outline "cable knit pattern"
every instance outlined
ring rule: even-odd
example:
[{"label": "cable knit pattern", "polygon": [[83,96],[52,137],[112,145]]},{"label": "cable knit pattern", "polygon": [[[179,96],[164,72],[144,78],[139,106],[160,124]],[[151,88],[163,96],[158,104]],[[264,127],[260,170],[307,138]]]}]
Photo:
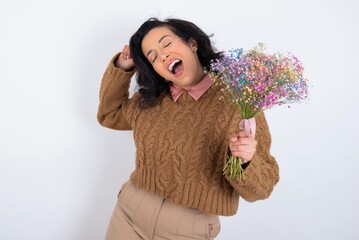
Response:
[{"label": "cable knit pattern", "polygon": [[100,92],[100,101],[98,113],[98,120],[102,126],[126,131],[132,128],[136,147],[136,167],[131,176],[131,181],[135,186],[155,193],[178,204],[197,209],[207,213],[219,215],[234,215],[237,211],[240,196],[249,201],[253,201],[267,198],[272,191],[274,186],[279,181],[278,167],[275,160],[269,153],[271,141],[267,124],[263,113],[257,117],[257,129],[256,138],[258,142],[256,154],[245,170],[246,177],[244,181],[235,181],[222,174],[222,170],[227,157],[230,135],[238,131],[238,125],[241,119],[233,105],[219,100],[220,89],[214,85],[196,102],[186,91],[175,103],[170,95],[165,95],[161,103],[152,108],[142,110],[136,105],[137,93],[130,99],[128,90],[131,78],[135,72],[125,72],[113,66],[114,56],[105,73],[102,82]]}]

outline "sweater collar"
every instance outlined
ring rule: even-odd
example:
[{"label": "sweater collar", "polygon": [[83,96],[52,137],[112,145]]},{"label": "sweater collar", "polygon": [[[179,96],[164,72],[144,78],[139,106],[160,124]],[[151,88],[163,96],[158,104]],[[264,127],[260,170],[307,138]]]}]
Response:
[{"label": "sweater collar", "polygon": [[[201,97],[214,83],[210,78],[210,77],[206,75],[202,80],[187,91],[189,95],[191,95],[197,102]],[[176,102],[179,98],[186,90],[185,90],[177,85],[176,85],[172,83],[170,86],[170,89],[172,97],[174,102]]]}]

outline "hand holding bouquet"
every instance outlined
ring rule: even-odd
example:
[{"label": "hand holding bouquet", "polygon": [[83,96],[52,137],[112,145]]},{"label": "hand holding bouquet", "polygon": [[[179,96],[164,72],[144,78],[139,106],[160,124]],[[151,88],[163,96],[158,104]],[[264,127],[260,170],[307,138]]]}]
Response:
[{"label": "hand holding bouquet", "polygon": [[[235,49],[223,54],[223,57],[211,62],[210,69],[206,70],[208,74],[214,82],[222,87],[223,97],[236,105],[240,113],[243,120],[239,123],[240,130],[244,130],[248,136],[255,136],[255,116],[262,111],[275,106],[292,103],[299,102],[307,98],[308,87],[307,83],[307,79],[303,78],[303,68],[301,62],[291,53],[284,54],[280,53],[269,54],[265,53],[263,44],[258,44],[258,46],[244,53],[243,49]],[[230,156],[223,170],[225,175],[229,171],[231,179],[244,179],[244,174],[240,157]]]}]

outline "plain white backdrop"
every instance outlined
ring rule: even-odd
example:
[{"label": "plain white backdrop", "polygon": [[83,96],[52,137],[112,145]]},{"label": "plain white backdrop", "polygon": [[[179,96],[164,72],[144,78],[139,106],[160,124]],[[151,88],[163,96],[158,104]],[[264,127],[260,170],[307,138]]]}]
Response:
[{"label": "plain white backdrop", "polygon": [[359,192],[358,95],[359,35],[358,0],[308,0],[296,1],[274,0],[170,1],[166,0],[126,1],[117,0],[87,1],[83,0],[41,1],[0,1],[0,196],[0,240],[92,240],[103,239],[119,188],[133,170],[135,149],[131,132],[120,132],[100,127],[96,119],[99,86],[104,71],[111,57],[120,50],[144,20],[150,17],[177,17],[192,21],[209,34],[214,33],[213,41],[219,50],[241,47],[249,49],[259,42],[265,42],[269,51],[290,51],[296,54],[304,64],[306,77],[310,79],[310,102],[272,109],[266,112],[273,140],[272,153],[278,160],[282,178],[269,199],[252,203],[241,201],[237,216],[222,218],[222,231],[218,239],[316,240],[359,239]]}]

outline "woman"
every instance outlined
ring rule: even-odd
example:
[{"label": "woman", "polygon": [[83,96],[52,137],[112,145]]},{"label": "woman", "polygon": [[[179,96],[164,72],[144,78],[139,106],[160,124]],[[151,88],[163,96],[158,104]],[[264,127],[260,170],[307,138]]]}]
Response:
[{"label": "woman", "polygon": [[[232,216],[237,212],[240,196],[249,202],[268,198],[279,179],[277,162],[270,154],[271,138],[263,112],[256,117],[257,127],[256,138],[248,137],[237,128],[241,118],[234,105],[218,100],[222,92],[204,72],[210,61],[221,57],[221,52],[215,52],[207,35],[193,23],[177,19],[160,20],[152,18],[143,24],[131,38],[129,46],[124,46],[122,52],[112,59],[104,75],[101,86],[98,120],[102,126],[120,130],[133,130],[136,149],[136,167],[129,180],[122,187],[107,232],[106,239],[214,239],[220,231],[219,215]],[[222,170],[229,154],[243,158],[246,179],[242,180],[233,180],[227,175],[223,175]],[[131,78],[136,71],[139,90],[130,99],[128,90]]]}]

